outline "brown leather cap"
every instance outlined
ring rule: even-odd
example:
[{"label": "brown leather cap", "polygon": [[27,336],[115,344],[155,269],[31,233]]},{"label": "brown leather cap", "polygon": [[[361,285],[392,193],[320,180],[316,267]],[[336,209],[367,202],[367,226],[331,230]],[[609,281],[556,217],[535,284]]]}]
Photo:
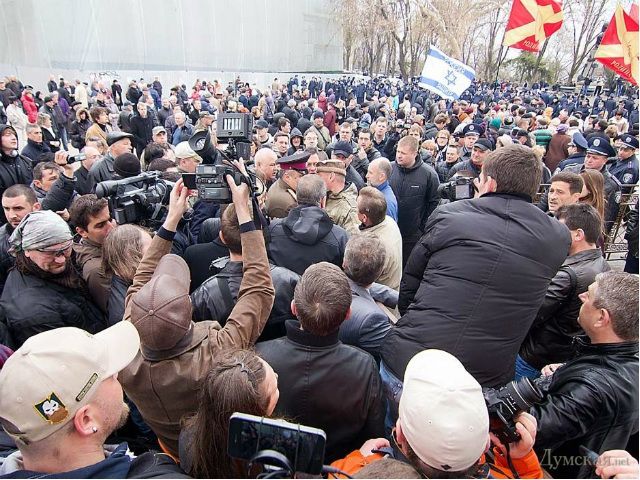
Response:
[{"label": "brown leather cap", "polygon": [[168,254],[161,259],[150,281],[139,290],[132,298],[131,321],[137,328],[143,346],[155,351],[159,351],[171,349],[181,340],[191,327],[192,308],[189,296],[190,275],[188,266],[182,258],[176,255]]}]

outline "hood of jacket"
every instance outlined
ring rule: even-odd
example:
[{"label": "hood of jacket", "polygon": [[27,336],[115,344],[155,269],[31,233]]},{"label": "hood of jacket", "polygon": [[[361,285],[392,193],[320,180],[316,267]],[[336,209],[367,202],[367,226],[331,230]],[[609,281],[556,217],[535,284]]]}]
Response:
[{"label": "hood of jacket", "polygon": [[75,117],[78,122],[82,122],[81,121],[80,115],[83,111],[86,115],[86,119],[90,121],[91,121],[91,117],[89,116],[89,112],[87,108],[81,107],[83,108],[78,109],[75,114]]},{"label": "hood of jacket", "polygon": [[326,212],[318,206],[304,205],[300,205],[291,210],[283,222],[283,227],[286,235],[296,242],[306,245],[315,245],[331,231],[334,225],[332,221]]}]

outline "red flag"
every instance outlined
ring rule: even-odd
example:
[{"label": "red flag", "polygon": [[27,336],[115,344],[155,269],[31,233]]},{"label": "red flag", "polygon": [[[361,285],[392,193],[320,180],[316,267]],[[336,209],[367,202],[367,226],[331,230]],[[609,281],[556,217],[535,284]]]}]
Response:
[{"label": "red flag", "polygon": [[638,85],[639,75],[638,69],[639,65],[638,60],[638,33],[639,31],[638,22],[625,12],[619,3],[609,25],[595,54],[596,60],[617,73],[623,78],[628,81]]},{"label": "red flag", "polygon": [[563,21],[563,13],[561,3],[556,0],[514,0],[505,33],[503,45],[509,47],[536,52],[540,50],[540,43],[559,29]]},{"label": "red flag", "polygon": [[636,23],[640,23],[639,20],[639,8],[637,3],[633,2],[631,6],[629,14],[636,22]]}]

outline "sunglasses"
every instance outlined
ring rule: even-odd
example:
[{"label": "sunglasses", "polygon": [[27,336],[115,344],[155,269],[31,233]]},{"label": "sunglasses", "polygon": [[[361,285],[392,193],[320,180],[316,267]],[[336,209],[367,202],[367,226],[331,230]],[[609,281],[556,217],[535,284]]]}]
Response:
[{"label": "sunglasses", "polygon": [[48,249],[36,249],[38,252],[46,254],[50,257],[57,258],[61,256],[65,256],[71,249],[73,244],[73,240],[69,240],[69,241],[65,243],[65,246],[59,249],[52,250]]}]

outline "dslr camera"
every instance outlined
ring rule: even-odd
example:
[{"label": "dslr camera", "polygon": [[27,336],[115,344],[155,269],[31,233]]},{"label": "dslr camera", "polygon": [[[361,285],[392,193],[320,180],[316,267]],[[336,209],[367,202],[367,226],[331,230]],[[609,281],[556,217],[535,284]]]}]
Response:
[{"label": "dslr camera", "polygon": [[438,188],[438,193],[441,198],[446,199],[452,202],[454,201],[474,198],[476,190],[473,182],[474,178],[470,177],[457,176],[448,182],[440,184]]},{"label": "dslr camera", "polygon": [[110,180],[99,183],[96,187],[95,193],[98,198],[107,198],[110,212],[118,224],[133,223],[154,228],[162,223],[166,214],[170,193],[174,184],[161,179],[160,172],[146,172],[139,175],[119,180]]},{"label": "dslr camera", "polygon": [[250,175],[248,179],[232,164],[230,160],[242,158],[248,162],[251,155],[251,145],[250,141],[253,129],[253,120],[250,114],[223,113],[218,116],[217,137],[228,142],[228,148],[224,151],[218,150],[213,146],[209,132],[205,130],[197,132],[189,139],[189,145],[203,160],[203,164],[196,166],[196,173],[187,173],[182,175],[185,186],[192,190],[197,190],[199,199],[207,202],[228,203],[232,201],[231,191],[226,181],[226,175],[231,175],[236,183],[245,182],[253,193],[257,190],[255,175]]},{"label": "dslr camera", "polygon": [[505,445],[516,442],[520,440],[520,435],[517,431],[516,426],[515,417],[522,412],[528,411],[531,406],[542,401],[543,397],[542,393],[538,387],[531,382],[529,378],[524,377],[519,380],[511,382],[499,389],[495,389],[489,388],[483,389],[483,393],[489,414],[490,425],[489,428],[500,440]]}]

